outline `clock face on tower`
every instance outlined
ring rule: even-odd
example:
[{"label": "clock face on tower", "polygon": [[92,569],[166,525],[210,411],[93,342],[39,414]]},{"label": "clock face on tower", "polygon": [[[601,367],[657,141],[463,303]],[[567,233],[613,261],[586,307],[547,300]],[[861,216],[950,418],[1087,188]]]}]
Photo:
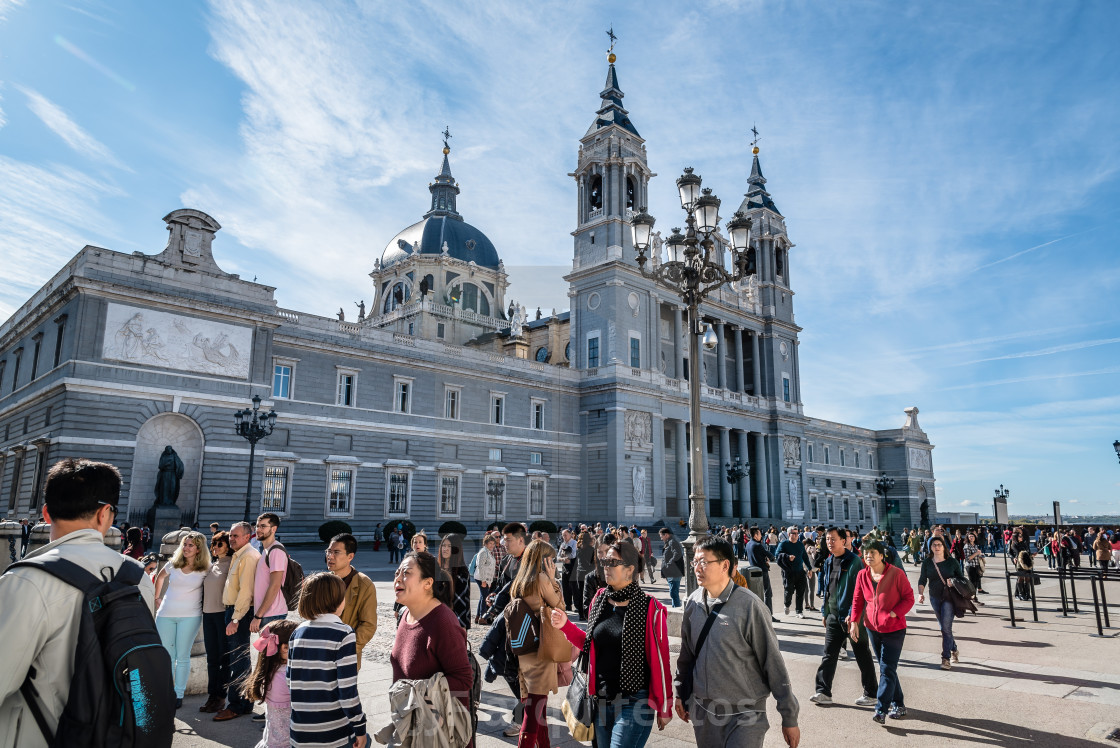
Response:
[{"label": "clock face on tower", "polygon": [[535,355],[536,361],[543,363],[546,362],[549,354],[548,348],[543,346],[538,348]]}]

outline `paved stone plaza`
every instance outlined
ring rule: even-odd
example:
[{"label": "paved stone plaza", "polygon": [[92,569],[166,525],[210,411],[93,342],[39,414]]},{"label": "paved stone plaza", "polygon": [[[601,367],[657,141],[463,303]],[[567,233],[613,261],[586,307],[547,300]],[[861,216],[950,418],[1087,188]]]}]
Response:
[{"label": "paved stone plaza", "polygon": [[[840,661],[834,685],[834,705],[821,708],[809,702],[823,639],[819,616],[807,611],[805,621],[783,616],[775,626],[801,708],[800,724],[803,746],[819,746],[840,741],[847,745],[917,747],[973,744],[1006,747],[1115,745],[1103,737],[1120,726],[1120,638],[1094,638],[1095,624],[1087,587],[1079,590],[1082,613],[1062,619],[1055,584],[1048,580],[1040,589],[1040,621],[1011,629],[1006,619],[1006,589],[996,557],[984,584],[991,590],[979,615],[957,620],[954,629],[962,661],[948,673],[939,669],[940,636],[929,604],[917,606],[908,619],[909,626],[900,669],[910,717],[881,727],[871,721],[872,710],[851,705],[860,692],[855,660]],[[391,607],[391,567],[384,551],[375,555],[367,547],[358,554],[356,565],[377,583],[380,617],[379,632],[364,651],[358,687],[372,729],[386,725],[391,671],[388,661],[394,629]],[[245,718],[219,724],[197,711],[205,696],[186,698],[177,725],[176,748],[256,745],[262,727]],[[516,744],[516,739],[500,736],[513,701],[503,681],[484,685],[478,744],[481,748]],[[690,727],[675,718],[663,732],[655,731],[647,745],[662,748],[695,744]],[[552,746],[579,746],[568,734],[559,710],[562,693],[549,697]],[[308,573],[325,568],[318,551],[306,550],[293,553]],[[772,727],[765,746],[784,746],[779,729]],[[652,586],[653,593],[668,604],[667,586],[662,582]],[[1120,632],[1120,608],[1113,608],[1113,633]],[[768,715],[772,726],[780,724],[771,698]],[[1111,585],[1112,602],[1120,601],[1120,585]],[[918,567],[906,566],[915,587]],[[477,627],[469,637],[477,645],[482,633]],[[775,568],[772,583],[780,591],[780,576]],[[671,651],[678,652],[679,640],[671,640]]]}]

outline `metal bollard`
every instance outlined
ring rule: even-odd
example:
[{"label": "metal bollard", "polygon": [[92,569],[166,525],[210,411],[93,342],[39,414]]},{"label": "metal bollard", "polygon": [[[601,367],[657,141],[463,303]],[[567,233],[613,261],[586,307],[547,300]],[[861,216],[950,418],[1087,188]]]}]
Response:
[{"label": "metal bollard", "polygon": [[1037,604],[1037,595],[1034,580],[1034,573],[1032,569],[1028,578],[1031,598],[1033,617],[1034,622],[1039,622]]},{"label": "metal bollard", "polygon": [[1079,613],[1078,601],[1077,600],[1075,584],[1075,574],[1073,569],[1069,569],[1070,583],[1070,594],[1074,613]]},{"label": "metal bollard", "polygon": [[1059,582],[1063,617],[1068,617],[1067,599],[1064,580],[1065,578],[1063,569],[1059,566],[1058,573],[1058,578]]},{"label": "metal bollard", "polygon": [[1094,610],[1098,632],[1098,636],[1104,637],[1103,631],[1097,590],[1097,581],[1094,577],[1090,579],[1094,603]]},{"label": "metal bollard", "polygon": [[1014,610],[1014,598],[1011,585],[1011,572],[1005,572],[1008,596],[1009,616],[1011,627],[1016,627],[1016,622]]},{"label": "metal bollard", "polygon": [[1105,628],[1111,628],[1110,620],[1108,610],[1108,606],[1105,589],[1106,588],[1105,581],[1106,579],[1103,573],[1098,579],[1100,588],[1101,608],[1103,615]]}]

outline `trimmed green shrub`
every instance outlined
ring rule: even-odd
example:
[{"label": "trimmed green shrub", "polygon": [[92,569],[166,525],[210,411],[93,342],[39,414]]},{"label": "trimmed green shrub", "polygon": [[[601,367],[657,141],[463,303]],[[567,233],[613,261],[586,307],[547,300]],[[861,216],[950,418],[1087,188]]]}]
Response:
[{"label": "trimmed green shrub", "polygon": [[456,533],[466,537],[467,533],[467,527],[460,522],[452,520],[443,523],[439,528],[438,533],[441,537],[451,533]]},{"label": "trimmed green shrub", "polygon": [[347,523],[340,520],[331,520],[324,523],[319,527],[318,532],[321,541],[328,544],[333,536],[344,533],[352,533],[352,527]]},{"label": "trimmed green shrub", "polygon": [[530,524],[528,529],[530,533],[538,531],[545,532],[553,535],[559,532],[557,525],[550,521],[546,520],[536,520]]},{"label": "trimmed green shrub", "polygon": [[402,531],[405,537],[405,541],[406,545],[410,542],[411,538],[415,533],[416,529],[413,523],[405,518],[401,520],[394,520],[386,524],[382,531],[383,535],[383,539],[387,542],[391,534],[398,524],[403,526]]}]

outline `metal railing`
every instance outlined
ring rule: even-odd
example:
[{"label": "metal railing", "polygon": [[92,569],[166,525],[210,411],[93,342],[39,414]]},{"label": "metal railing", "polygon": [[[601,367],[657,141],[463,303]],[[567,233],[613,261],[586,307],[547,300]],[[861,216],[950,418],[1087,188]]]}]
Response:
[{"label": "metal railing", "polygon": [[[1108,576],[1107,570],[1060,567],[1056,569],[1032,569],[1030,577],[1030,598],[1033,622],[1039,621],[1035,578],[1057,580],[1063,618],[1070,618],[1070,608],[1075,615],[1080,613],[1076,587],[1077,579],[1088,580],[1092,590],[1094,612],[1098,637],[1116,637],[1119,633],[1105,634],[1104,629],[1111,629],[1105,583],[1120,581],[1120,575]],[[1008,597],[1009,619],[1012,628],[1017,628],[1012,580],[1013,576],[1018,581],[1020,571],[1008,570],[1005,573]],[[1066,586],[1067,580],[1069,585],[1068,594]]]}]

